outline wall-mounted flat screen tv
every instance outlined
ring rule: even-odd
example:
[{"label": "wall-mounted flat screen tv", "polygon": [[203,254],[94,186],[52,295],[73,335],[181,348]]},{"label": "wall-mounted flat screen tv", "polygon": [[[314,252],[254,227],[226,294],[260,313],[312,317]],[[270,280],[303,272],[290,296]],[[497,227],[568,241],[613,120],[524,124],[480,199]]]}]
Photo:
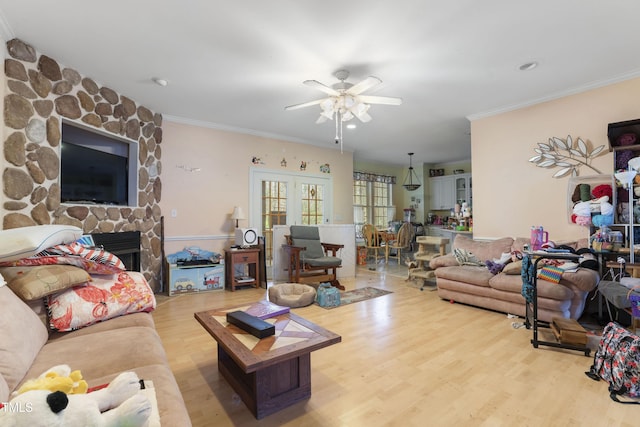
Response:
[{"label": "wall-mounted flat screen tv", "polygon": [[61,192],[61,202],[68,203],[118,205],[129,205],[130,183],[130,144],[108,136],[63,123],[61,150],[61,174],[60,178]]}]

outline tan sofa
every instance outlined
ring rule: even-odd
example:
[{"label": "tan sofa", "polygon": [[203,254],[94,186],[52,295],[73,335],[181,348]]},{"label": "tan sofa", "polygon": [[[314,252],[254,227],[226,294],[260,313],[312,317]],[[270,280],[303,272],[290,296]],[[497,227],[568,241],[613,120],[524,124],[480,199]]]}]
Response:
[{"label": "tan sofa", "polygon": [[49,332],[42,319],[36,312],[41,309],[37,304],[25,303],[7,286],[0,285],[0,328],[2,335],[0,342],[0,402],[8,401],[12,392],[28,379],[35,378],[55,365],[66,364],[73,369],[79,369],[90,387],[106,384],[123,371],[134,371],[140,378],[152,381],[155,391],[161,426],[190,426],[191,424],[181,393],[169,366],[160,338],[155,329],[153,320],[150,313],[135,313],[115,318],[71,332]]},{"label": "tan sofa", "polygon": [[[525,317],[525,300],[521,293],[522,289],[522,280],[519,263],[507,264],[503,271],[494,275],[484,266],[460,265],[453,253],[433,259],[430,263],[430,267],[435,270],[438,295],[444,299]],[[578,319],[583,313],[588,293],[597,287],[599,276],[596,271],[581,267],[575,272],[564,272],[558,284],[543,280],[537,280],[538,304],[538,319],[549,322],[554,317]],[[529,239],[508,237],[492,241],[476,241],[461,235],[455,237],[452,247],[466,250],[474,255],[481,261],[499,259],[503,253],[508,253],[516,250],[523,251],[523,245],[528,243]],[[585,245],[586,241],[572,244],[576,249]]]}]

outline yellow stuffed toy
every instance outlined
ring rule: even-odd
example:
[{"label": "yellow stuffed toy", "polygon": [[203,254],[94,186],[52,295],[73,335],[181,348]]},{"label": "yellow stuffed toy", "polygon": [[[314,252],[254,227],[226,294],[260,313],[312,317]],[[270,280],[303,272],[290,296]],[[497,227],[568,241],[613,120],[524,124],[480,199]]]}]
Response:
[{"label": "yellow stuffed toy", "polygon": [[35,379],[27,380],[14,394],[20,394],[34,390],[47,390],[52,392],[61,391],[67,394],[80,394],[87,393],[88,388],[88,384],[83,378],[79,370],[72,371],[68,365],[57,365],[45,372]]}]

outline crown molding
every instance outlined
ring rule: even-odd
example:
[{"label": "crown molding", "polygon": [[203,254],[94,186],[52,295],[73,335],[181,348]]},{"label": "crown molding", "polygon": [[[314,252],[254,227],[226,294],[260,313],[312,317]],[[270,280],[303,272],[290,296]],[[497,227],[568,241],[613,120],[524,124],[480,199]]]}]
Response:
[{"label": "crown molding", "polygon": [[528,107],[569,96],[574,95],[632,79],[640,77],[640,70],[636,70],[613,77],[608,79],[591,82],[584,85],[572,88],[543,97],[534,99],[521,103],[509,105],[485,112],[471,114],[465,117],[470,121],[473,121],[509,112]]},{"label": "crown molding", "polygon": [[[259,131],[252,129],[237,127],[199,120],[170,115],[163,114],[163,120],[176,123],[190,125],[204,128],[213,129],[248,135],[264,138],[309,145],[319,146],[317,142],[307,140],[278,134]],[[330,147],[322,147],[324,148],[335,149],[332,143]],[[343,150],[347,152],[351,150]]]}]

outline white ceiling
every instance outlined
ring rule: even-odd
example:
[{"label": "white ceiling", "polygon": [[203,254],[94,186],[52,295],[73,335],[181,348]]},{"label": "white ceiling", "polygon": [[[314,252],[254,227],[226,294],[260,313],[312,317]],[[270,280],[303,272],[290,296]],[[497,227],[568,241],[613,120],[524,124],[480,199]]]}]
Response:
[{"label": "white ceiling", "polygon": [[[349,70],[354,83],[371,74],[380,78],[384,83],[365,94],[402,97],[402,106],[373,105],[369,111],[374,120],[345,132],[344,146],[358,160],[403,165],[408,162],[407,152],[415,152],[414,164],[446,162],[471,159],[469,118],[480,117],[547,100],[640,75],[640,2],[633,0],[481,0],[312,1],[296,0],[110,0],[106,2],[67,0],[0,0],[0,35],[7,40],[17,37],[58,61],[164,115],[168,119],[334,148],[334,122],[315,125],[320,106],[285,112],[285,106],[321,98],[324,94],[301,83],[311,78],[329,85],[336,82],[333,73],[340,68]],[[529,61],[539,61],[539,67],[523,73],[517,67]],[[154,76],[170,82],[165,88],[151,82]]]}]

